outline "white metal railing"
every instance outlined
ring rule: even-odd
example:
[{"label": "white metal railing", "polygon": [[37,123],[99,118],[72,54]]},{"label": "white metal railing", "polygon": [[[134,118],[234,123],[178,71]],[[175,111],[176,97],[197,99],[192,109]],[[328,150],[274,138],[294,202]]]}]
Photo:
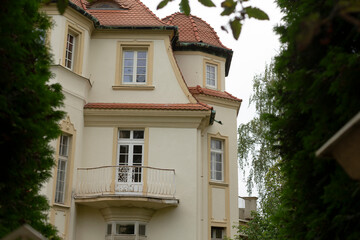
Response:
[{"label": "white metal railing", "polygon": [[156,197],[174,197],[175,193],[175,169],[164,169],[145,166],[133,166],[123,165],[121,166],[105,166],[89,168],[77,168],[77,182],[76,195],[77,197],[93,195],[121,194],[155,196]]}]

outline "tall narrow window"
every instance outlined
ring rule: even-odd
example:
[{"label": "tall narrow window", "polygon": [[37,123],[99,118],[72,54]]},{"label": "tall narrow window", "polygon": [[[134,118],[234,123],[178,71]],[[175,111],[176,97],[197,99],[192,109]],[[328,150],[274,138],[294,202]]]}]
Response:
[{"label": "tall narrow window", "polygon": [[146,78],[147,74],[147,57],[148,53],[147,50],[124,50],[123,53],[123,76],[122,76],[124,85],[125,84],[145,84],[147,80]]},{"label": "tall narrow window", "polygon": [[206,67],[206,83],[207,87],[213,88],[217,88],[217,66],[212,64],[208,64],[207,62]]},{"label": "tall narrow window", "polygon": [[73,70],[74,66],[74,62],[76,43],[76,39],[75,35],[69,32],[67,35],[66,49],[65,56],[65,67],[69,68],[69,69]]},{"label": "tall narrow window", "polygon": [[118,151],[118,163],[119,167],[118,172],[118,182],[129,183],[142,183],[142,169],[141,167],[143,163],[144,143],[144,130],[119,130]]},{"label": "tall narrow window", "polygon": [[59,154],[57,170],[56,188],[55,197],[55,203],[59,203],[64,204],[65,194],[66,180],[68,160],[69,159],[69,155],[70,137],[65,135],[61,135],[60,140],[59,150]]},{"label": "tall narrow window", "polygon": [[210,160],[210,176],[211,180],[220,181],[224,181],[224,143],[222,140],[216,139],[211,139],[211,150],[210,155],[211,153]]}]

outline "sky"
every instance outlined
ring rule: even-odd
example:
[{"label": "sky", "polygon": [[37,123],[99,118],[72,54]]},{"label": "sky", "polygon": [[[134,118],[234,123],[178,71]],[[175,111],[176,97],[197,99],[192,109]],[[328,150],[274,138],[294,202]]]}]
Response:
[{"label": "sky", "polygon": [[[191,14],[201,18],[211,25],[219,36],[222,43],[226,46],[234,51],[229,74],[226,79],[226,91],[243,100],[237,119],[238,124],[249,122],[255,116],[255,109],[253,106],[249,107],[249,98],[252,93],[252,81],[255,75],[260,74],[264,71],[265,65],[270,63],[271,59],[279,52],[280,44],[277,36],[273,31],[273,27],[280,23],[281,17],[280,11],[272,0],[253,0],[249,1],[250,5],[259,8],[267,13],[270,19],[269,21],[260,21],[252,19],[246,19],[242,28],[241,34],[238,40],[234,39],[230,30],[228,34],[220,28],[228,23],[228,18],[220,16],[222,8],[219,6],[222,1],[218,0],[212,0],[218,6],[214,8],[203,7],[197,0],[190,0]],[[178,0],[169,3],[165,8],[159,10],[155,10],[160,0],[141,0],[145,5],[159,17],[163,18],[175,12],[179,12]],[[242,171],[239,171],[239,196],[248,196]],[[257,196],[256,191],[252,194]]]}]

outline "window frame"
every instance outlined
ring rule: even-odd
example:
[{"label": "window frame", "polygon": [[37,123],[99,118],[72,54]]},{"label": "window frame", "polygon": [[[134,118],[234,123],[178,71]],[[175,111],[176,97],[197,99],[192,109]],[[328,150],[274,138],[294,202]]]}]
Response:
[{"label": "window frame", "polygon": [[[211,226],[210,231],[210,239],[213,240],[220,240],[224,239],[225,236],[226,238],[226,227]],[[221,238],[215,237],[214,239],[213,236],[213,228],[214,230],[217,229],[221,229],[222,232],[221,233],[222,237],[221,235]]]},{"label": "window frame", "polygon": [[[67,21],[66,23],[66,27],[64,41],[64,45],[63,58],[62,65],[67,69],[76,73],[80,75],[82,74],[83,54],[84,50],[84,30],[83,30],[71,23]],[[68,57],[68,35],[74,36],[73,52],[71,60],[72,60],[71,65],[71,67],[67,66],[68,60],[67,55]]]},{"label": "window frame", "polygon": [[[147,237],[147,223],[142,221],[111,221],[106,223],[106,227],[105,236],[107,237],[111,236],[113,237],[118,236],[122,236],[126,237],[126,236],[130,237],[134,237],[135,240],[142,239],[146,239]],[[117,231],[117,225],[134,225],[134,234],[120,234],[116,233]],[[140,235],[140,225],[144,225],[145,227],[145,235]],[[109,233],[109,225],[111,225],[111,233]]]},{"label": "window frame", "polygon": [[[203,63],[203,86],[210,89],[217,90],[221,90],[221,72],[220,63],[211,59],[208,59],[204,58]],[[207,73],[207,66],[210,66],[215,68],[215,85],[212,85],[208,84]]]},{"label": "window frame", "polygon": [[[115,82],[112,90],[121,90],[126,89],[124,90],[130,89],[130,90],[134,89],[141,90],[150,90],[154,89],[152,80],[153,70],[153,42],[147,41],[141,41],[125,42],[119,41],[117,45],[116,69],[115,78]],[[124,82],[123,75],[124,77],[124,51],[133,51],[137,53],[142,50],[146,50],[147,52],[146,67],[145,82],[136,82],[136,72],[135,67],[133,73],[133,78],[132,82]],[[135,66],[135,60],[134,63]]]},{"label": "window frame", "polygon": [[[224,168],[224,140],[215,138],[211,138],[210,141],[210,179],[211,181],[224,182],[224,177],[225,173]],[[220,154],[221,158],[221,170],[219,171],[217,168],[217,163],[218,163],[215,155],[215,159],[213,159],[213,154],[219,154]],[[213,148],[212,149],[213,141],[217,141],[221,143],[221,149]],[[221,173],[221,179],[218,179],[217,173],[219,172]]]},{"label": "window frame", "polygon": [[[69,154],[71,153],[70,149],[71,145],[71,136],[70,136],[66,134],[61,134],[60,139],[57,166],[57,174],[56,181],[55,194],[54,203],[60,204],[64,204],[66,191],[66,185],[68,176],[68,172]],[[63,139],[66,138],[66,155],[61,154],[63,147]],[[63,173],[63,177],[61,177],[61,170]],[[61,169],[60,166],[65,166]],[[61,184],[62,181],[62,186]]]},{"label": "window frame", "polygon": [[[73,175],[74,155],[75,150],[76,132],[74,126],[71,122],[68,115],[67,118],[60,122],[60,126],[62,134],[57,140],[55,156],[56,164],[53,175],[53,191],[52,204],[57,205],[63,207],[70,207],[71,198],[72,184]],[[69,137],[68,148],[68,156],[66,160],[66,167],[65,165],[66,172],[66,176],[64,180],[64,192],[63,201],[61,202],[56,201],[57,183],[59,167],[59,160],[62,161],[66,159],[60,155],[61,136],[65,136]]]},{"label": "window frame", "polygon": [[[229,157],[228,150],[228,137],[226,136],[222,136],[220,133],[214,134],[209,133],[208,136],[208,180],[210,184],[216,184],[220,186],[228,186],[229,178],[228,170],[229,162],[228,155]],[[223,158],[222,165],[223,175],[221,180],[212,179],[211,172],[211,145],[212,139],[222,141],[223,147],[223,151],[222,160]]]},{"label": "window frame", "polygon": [[[117,155],[116,166],[133,166],[131,169],[132,171],[128,173],[127,180],[122,183],[133,183],[144,184],[144,172],[142,168],[139,169],[134,167],[135,166],[144,166],[145,150],[145,129],[118,129],[117,148]],[[120,157],[121,151],[120,153],[121,146],[128,146],[127,159],[127,164],[122,164],[120,161]],[[137,155],[134,152],[135,146],[141,146],[141,164],[134,163],[134,155]],[[120,138],[120,131],[130,131],[130,134],[129,138]],[[134,131],[143,131],[143,138],[134,138]],[[120,168],[117,168],[117,172],[116,176],[118,182]],[[133,179],[135,175],[135,180]],[[140,178],[139,176],[140,173]]]}]

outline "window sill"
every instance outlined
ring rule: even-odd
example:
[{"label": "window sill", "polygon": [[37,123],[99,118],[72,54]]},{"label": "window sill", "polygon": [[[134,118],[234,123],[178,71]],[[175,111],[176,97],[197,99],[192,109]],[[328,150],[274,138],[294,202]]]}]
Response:
[{"label": "window sill", "polygon": [[68,205],[66,205],[58,203],[53,203],[53,206],[51,207],[56,207],[61,208],[68,209],[71,207]]},{"label": "window sill", "polygon": [[211,185],[218,186],[227,187],[230,185],[228,183],[222,182],[216,182],[211,180],[209,183]]},{"label": "window sill", "polygon": [[151,85],[119,85],[117,86],[112,86],[112,89],[115,90],[154,90],[155,87]]}]

